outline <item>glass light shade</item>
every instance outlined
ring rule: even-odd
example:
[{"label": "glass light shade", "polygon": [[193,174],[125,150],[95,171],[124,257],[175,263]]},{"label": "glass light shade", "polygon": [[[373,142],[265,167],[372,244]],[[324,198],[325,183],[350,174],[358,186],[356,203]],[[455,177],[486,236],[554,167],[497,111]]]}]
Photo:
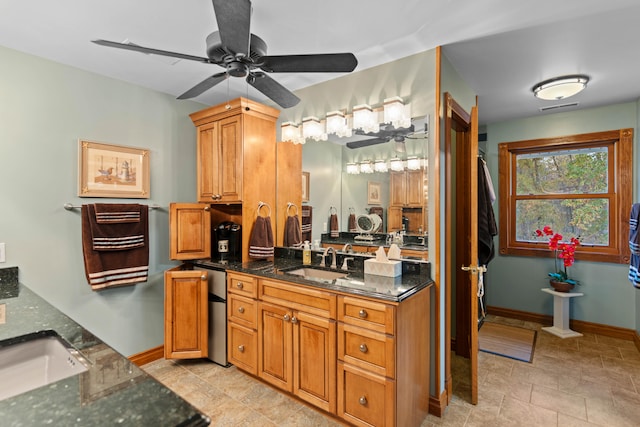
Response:
[{"label": "glass light shade", "polygon": [[347,163],[346,167],[347,169],[347,173],[350,174],[359,174],[359,166],[355,163]]},{"label": "glass light shade", "polygon": [[289,141],[295,144],[304,144],[304,140],[301,136],[299,127],[295,124],[291,122],[284,122],[281,126],[281,137],[283,141]]},{"label": "glass light shade", "polygon": [[365,161],[360,163],[360,172],[363,173],[369,174],[374,172],[373,166],[371,162],[369,161]]},{"label": "glass light shade", "polygon": [[411,120],[410,105],[404,105],[402,98],[395,96],[397,97],[388,98],[384,100],[384,123],[391,123],[394,128],[408,128],[411,124]]},{"label": "glass light shade", "polygon": [[312,139],[316,141],[326,140],[327,136],[319,119],[315,117],[304,117],[302,124],[302,134],[305,139]]},{"label": "glass light shade", "polygon": [[353,108],[353,127],[356,129],[361,129],[367,133],[379,132],[379,124],[377,118],[377,113],[373,111],[369,105],[363,104],[362,105],[358,105]]},{"label": "glass light shade", "polygon": [[567,98],[576,94],[583,90],[586,86],[589,80],[589,77],[585,75],[570,75],[546,80],[535,85],[532,89],[534,96],[540,99],[547,100],[559,100]]},{"label": "glass light shade", "polygon": [[403,161],[396,157],[396,158],[391,159],[389,162],[389,166],[392,171],[403,171],[404,169]]},{"label": "glass light shade", "polygon": [[410,157],[408,158],[407,159],[407,169],[412,170],[419,170],[421,166],[421,159],[420,159],[416,157]]},{"label": "glass light shade", "polygon": [[348,137],[352,135],[352,131],[347,124],[347,120],[345,116],[342,112],[338,111],[328,112],[326,118],[326,132],[335,134],[340,137]]},{"label": "glass light shade", "polygon": [[375,172],[377,172],[384,173],[388,171],[388,167],[386,162],[383,160],[376,160],[374,163],[374,168]]}]

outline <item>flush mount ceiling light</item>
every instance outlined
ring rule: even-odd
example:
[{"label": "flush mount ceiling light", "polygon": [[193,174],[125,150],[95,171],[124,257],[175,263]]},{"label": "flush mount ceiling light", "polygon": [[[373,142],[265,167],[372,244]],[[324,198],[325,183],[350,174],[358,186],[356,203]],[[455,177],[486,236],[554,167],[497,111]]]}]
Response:
[{"label": "flush mount ceiling light", "polygon": [[589,77],[585,75],[568,75],[545,80],[535,85],[532,89],[534,96],[540,99],[547,100],[558,100],[570,97],[578,93],[584,89],[589,81]]}]

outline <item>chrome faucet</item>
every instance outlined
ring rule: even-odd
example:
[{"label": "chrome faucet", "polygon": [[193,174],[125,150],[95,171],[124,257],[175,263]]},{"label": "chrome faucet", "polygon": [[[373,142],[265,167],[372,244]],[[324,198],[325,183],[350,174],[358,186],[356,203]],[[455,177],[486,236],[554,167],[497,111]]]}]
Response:
[{"label": "chrome faucet", "polygon": [[322,257],[322,261],[321,266],[324,267],[326,266],[325,258],[328,254],[330,251],[332,254],[332,259],[331,268],[335,269],[336,267],[337,269],[336,258],[336,252],[334,248],[332,247],[326,247],[324,251]]},{"label": "chrome faucet", "polygon": [[342,247],[342,252],[353,253],[353,248],[351,243],[348,243],[344,244],[343,249]]},{"label": "chrome faucet", "polygon": [[345,271],[348,271],[348,261],[352,261],[355,259],[352,257],[346,257],[343,259],[343,263],[341,269]]}]

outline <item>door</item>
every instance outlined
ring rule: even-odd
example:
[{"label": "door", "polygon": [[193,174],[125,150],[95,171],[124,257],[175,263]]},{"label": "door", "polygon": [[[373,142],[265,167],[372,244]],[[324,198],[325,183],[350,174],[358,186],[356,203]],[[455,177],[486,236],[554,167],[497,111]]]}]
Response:
[{"label": "door", "polygon": [[169,215],[170,225],[170,258],[174,260],[187,260],[209,258],[211,257],[211,214],[209,205],[194,203],[171,203]]},{"label": "door", "polygon": [[203,358],[208,356],[208,289],[207,272],[196,270],[174,270],[165,271],[165,328],[164,358],[171,359]]},{"label": "door", "polygon": [[[446,114],[445,118],[446,162],[446,194],[445,199],[446,211],[452,213],[445,218],[446,241],[451,243],[447,250],[445,268],[447,272],[446,279],[446,326],[445,383],[449,398],[457,392],[452,389],[453,382],[452,375],[460,375],[465,377],[455,379],[467,386],[470,394],[460,396],[472,404],[477,404],[477,355],[478,349],[477,324],[477,194],[477,107],[472,108],[471,114],[467,113],[449,94],[445,94]],[[451,365],[451,339],[455,330],[455,352],[464,368],[452,374]]]}]

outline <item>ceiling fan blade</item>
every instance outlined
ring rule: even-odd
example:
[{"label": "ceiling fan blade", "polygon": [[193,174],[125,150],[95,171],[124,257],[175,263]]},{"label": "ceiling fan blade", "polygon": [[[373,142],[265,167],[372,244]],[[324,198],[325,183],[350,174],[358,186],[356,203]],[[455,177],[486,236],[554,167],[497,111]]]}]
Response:
[{"label": "ceiling fan blade", "polygon": [[368,139],[356,141],[346,142],[346,146],[351,149],[360,148],[364,147],[388,142],[388,140],[381,138],[371,138],[373,139]]},{"label": "ceiling fan blade", "polygon": [[214,63],[210,59],[202,57],[161,50],[152,48],[149,48],[130,43],[121,43],[105,40],[97,39],[92,41],[93,43],[104,46],[128,50],[134,51],[146,54],[152,54],[165,56],[189,60],[207,63]]},{"label": "ceiling fan blade", "polygon": [[212,0],[214,10],[222,44],[231,54],[242,54],[249,57],[251,6],[250,0]]},{"label": "ceiling fan blade", "polygon": [[283,86],[264,73],[251,73],[247,78],[247,82],[279,105],[283,108],[289,108],[299,104],[300,99]]},{"label": "ceiling fan blade", "polygon": [[351,53],[336,53],[332,54],[319,54],[297,55],[263,56],[258,62],[261,69],[267,72],[350,72],[354,70],[358,63],[356,57]]},{"label": "ceiling fan blade", "polygon": [[197,96],[221,82],[225,80],[227,76],[226,72],[222,72],[213,75],[204,80],[181,95],[176,99],[187,99],[192,98]]}]

